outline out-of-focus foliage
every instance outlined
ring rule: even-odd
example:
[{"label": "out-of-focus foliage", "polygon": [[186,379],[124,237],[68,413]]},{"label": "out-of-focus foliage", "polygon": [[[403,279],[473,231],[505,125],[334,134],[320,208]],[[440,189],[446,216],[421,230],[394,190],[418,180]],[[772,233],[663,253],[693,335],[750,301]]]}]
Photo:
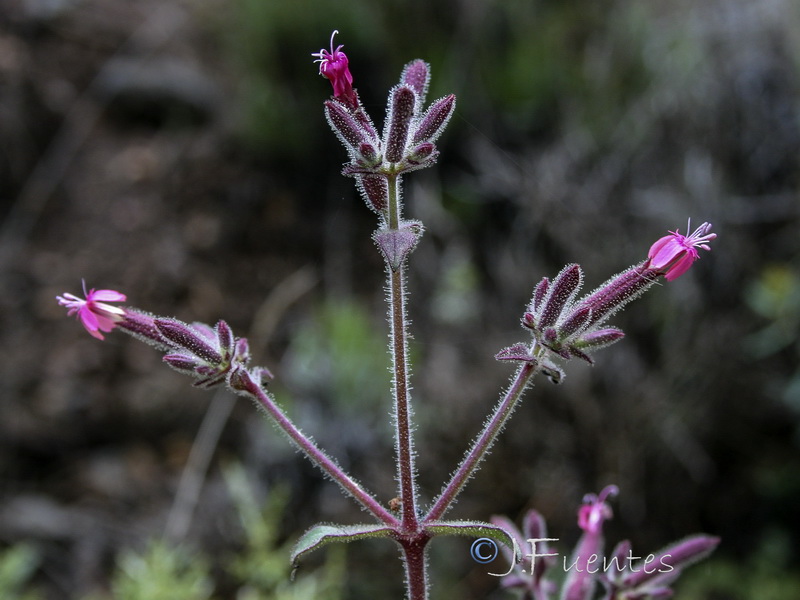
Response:
[{"label": "out-of-focus foliage", "polygon": [[[747,289],[744,297],[751,309],[767,323],[762,328],[752,333],[745,341],[745,347],[754,358],[767,361],[774,360],[785,360],[780,355],[784,352],[795,364],[794,370],[769,382],[767,391],[772,395],[783,400],[793,413],[800,419],[800,279],[795,269],[789,265],[775,265],[765,265],[760,278],[752,282]],[[797,424],[796,441],[800,448],[800,423]]]},{"label": "out-of-focus foliage", "polygon": [[239,466],[230,466],[226,472],[229,489],[236,505],[244,538],[243,548],[229,560],[230,573],[239,583],[238,600],[338,600],[342,595],[345,567],[344,549],[339,545],[326,555],[326,561],[322,567],[310,573],[304,572],[292,579],[291,565],[288,559],[296,539],[292,538],[281,543],[279,537],[282,523],[289,505],[286,491],[273,490],[265,504],[261,507],[256,500],[246,474]]},{"label": "out-of-focus foliage", "polygon": [[188,600],[207,600],[212,597],[213,583],[209,573],[209,562],[198,553],[179,547],[173,547],[161,541],[152,541],[142,552],[126,549],[119,558],[116,572],[112,578],[110,599],[119,600],[173,600],[177,598]]},{"label": "out-of-focus foliage", "polygon": [[40,596],[37,591],[29,586],[29,580],[37,567],[40,561],[37,551],[29,544],[21,543],[5,549],[0,552],[0,596],[5,600],[39,600]]},{"label": "out-of-focus foliage", "polygon": [[294,333],[286,355],[287,377],[304,395],[320,396],[345,413],[348,419],[355,414],[381,412],[380,406],[386,395],[388,376],[388,353],[385,333],[377,330],[369,312],[362,305],[350,300],[339,300],[332,298],[317,308],[309,320],[301,324]]},{"label": "out-of-focus foliage", "polygon": [[696,566],[685,575],[677,587],[677,598],[687,600],[794,600],[800,596],[800,571],[791,562],[790,542],[784,533],[774,532],[767,536],[761,545],[750,556],[745,564],[722,558],[713,558]]},{"label": "out-of-focus foliage", "polygon": [[[225,558],[225,587],[234,587],[237,600],[336,600],[341,597],[344,574],[344,550],[330,551],[322,569],[307,570],[292,580],[289,556],[293,538],[281,542],[279,538],[287,507],[288,496],[282,491],[273,492],[263,506],[258,504],[251,485],[241,467],[231,465],[226,472],[229,492],[233,498],[243,534],[242,546]],[[218,597],[220,584],[207,554],[201,551],[192,552],[183,547],[173,546],[161,541],[153,541],[142,551],[125,550],[119,559],[112,578],[110,595],[96,593],[86,600],[102,600],[106,598],[117,600],[205,600]],[[21,546],[14,549],[16,559],[8,551],[0,564],[0,573],[12,566],[17,578],[6,587],[0,586],[0,591],[6,589],[12,594],[23,585],[27,573],[20,565],[20,561],[29,557],[20,554],[27,550]],[[9,600],[36,600],[30,595],[8,595]]]},{"label": "out-of-focus foliage", "polygon": [[769,356],[797,342],[800,331],[800,279],[794,269],[787,265],[766,265],[760,278],[752,283],[745,291],[744,297],[748,304],[757,314],[769,322],[764,328],[752,334],[746,343],[753,356],[761,358]]}]

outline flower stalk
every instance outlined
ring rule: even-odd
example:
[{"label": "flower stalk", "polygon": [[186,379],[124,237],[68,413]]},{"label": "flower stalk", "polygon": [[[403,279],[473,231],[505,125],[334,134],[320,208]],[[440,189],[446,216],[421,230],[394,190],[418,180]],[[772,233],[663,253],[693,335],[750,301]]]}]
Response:
[{"label": "flower stalk", "polygon": [[338,464],[323,451],[307,436],[303,433],[264,390],[260,384],[251,377],[250,373],[243,371],[234,386],[238,391],[243,392],[255,399],[275,423],[308,458],[373,515],[382,522],[393,527],[397,527],[399,523],[393,515],[359,484],[340,468]]},{"label": "flower stalk", "polygon": [[452,505],[469,480],[477,470],[521,399],[524,392],[542,367],[531,361],[523,364],[519,367],[516,376],[484,427],[477,437],[447,484],[433,503],[425,518],[426,522],[439,520]]}]

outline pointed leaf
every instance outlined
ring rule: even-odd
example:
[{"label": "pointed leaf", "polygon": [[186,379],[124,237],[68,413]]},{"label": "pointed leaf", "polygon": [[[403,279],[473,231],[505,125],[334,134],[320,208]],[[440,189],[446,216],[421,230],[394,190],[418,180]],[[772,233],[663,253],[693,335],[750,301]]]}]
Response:
[{"label": "pointed leaf", "polygon": [[427,523],[425,525],[426,530],[436,535],[458,535],[478,538],[485,537],[499,542],[510,548],[519,562],[522,558],[522,550],[516,542],[512,531],[508,531],[503,527],[489,523],[480,521],[440,521]]},{"label": "pointed leaf", "polygon": [[528,345],[521,343],[517,343],[500,351],[495,355],[495,359],[500,361],[504,360],[519,361],[531,363],[536,363],[536,358],[531,354]]},{"label": "pointed leaf", "polygon": [[320,524],[313,527],[303,534],[293,548],[291,556],[292,562],[296,569],[299,560],[311,552],[333,542],[348,542],[370,538],[390,537],[394,530],[386,525],[378,524],[365,524],[341,526],[337,525]]}]

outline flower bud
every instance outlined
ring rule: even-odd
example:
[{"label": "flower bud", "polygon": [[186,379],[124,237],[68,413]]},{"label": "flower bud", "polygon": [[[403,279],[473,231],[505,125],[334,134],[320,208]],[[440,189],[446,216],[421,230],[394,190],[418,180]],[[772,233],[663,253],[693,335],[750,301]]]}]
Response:
[{"label": "flower bud", "polygon": [[434,144],[429,142],[424,142],[409,152],[406,158],[409,163],[413,165],[419,165],[424,162],[431,164],[436,160],[438,153]]},{"label": "flower bud", "polygon": [[366,174],[356,176],[358,186],[368,206],[374,211],[379,214],[383,214],[387,207],[389,194],[388,183],[384,175],[378,175]]},{"label": "flower bud", "polygon": [[560,335],[564,337],[570,337],[577,332],[585,329],[589,322],[591,315],[591,309],[587,307],[583,307],[571,312],[568,317],[564,319],[559,328]]},{"label": "flower bud", "polygon": [[642,565],[637,565],[623,576],[621,587],[625,589],[660,588],[676,579],[684,568],[708,556],[719,545],[720,538],[701,534],[689,537],[674,544],[660,551],[649,560],[649,568]]},{"label": "flower bud", "polygon": [[190,355],[178,353],[164,355],[163,359],[169,366],[182,373],[194,375],[198,367],[203,366],[196,357]]},{"label": "flower bud", "polygon": [[578,348],[586,350],[595,350],[609,345],[622,339],[625,335],[623,331],[617,328],[610,327],[598,330],[592,331],[581,336],[574,344]]},{"label": "flower bud", "polygon": [[382,160],[381,156],[372,144],[363,141],[358,148],[358,161],[362,166],[371,167],[378,166]]},{"label": "flower bud", "polygon": [[229,325],[223,320],[219,320],[215,328],[217,338],[217,342],[220,349],[225,356],[232,356],[234,352],[234,340],[232,332]]},{"label": "flower bud", "polygon": [[545,297],[549,288],[550,282],[549,278],[544,277],[535,288],[533,296],[529,307],[529,311],[534,312],[539,312]]},{"label": "flower bud", "polygon": [[218,350],[209,343],[208,334],[196,327],[190,326],[175,319],[157,318],[155,324],[162,336],[178,348],[187,350],[198,357],[211,364],[218,364],[222,362],[223,358]]},{"label": "flower bud", "polygon": [[416,109],[416,97],[412,88],[406,85],[402,85],[395,88],[391,94],[387,120],[388,127],[385,139],[385,159],[391,163],[398,163],[404,158],[406,146],[408,142],[410,125]]},{"label": "flower bud", "polygon": [[341,103],[336,101],[329,100],[324,103],[324,111],[329,124],[340,140],[351,153],[363,143],[369,142],[372,138],[370,134],[345,106]]},{"label": "flower bud", "polygon": [[572,264],[565,267],[554,280],[543,303],[537,324],[541,328],[553,325],[558,321],[564,309],[570,305],[583,280],[583,274],[579,265]]},{"label": "flower bud", "polygon": [[451,94],[432,103],[415,127],[412,137],[412,144],[418,144],[426,141],[433,142],[438,138],[445,128],[454,111],[456,97]]},{"label": "flower bud", "polygon": [[418,59],[407,64],[403,70],[400,81],[401,85],[407,85],[414,91],[418,98],[420,105],[424,102],[428,87],[430,77],[429,66],[425,61]]}]

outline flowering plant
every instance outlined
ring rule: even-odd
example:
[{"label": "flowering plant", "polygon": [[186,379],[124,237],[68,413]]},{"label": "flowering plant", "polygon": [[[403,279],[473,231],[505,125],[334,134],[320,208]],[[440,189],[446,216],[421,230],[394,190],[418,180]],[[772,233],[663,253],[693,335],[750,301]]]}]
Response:
[{"label": "flowering plant", "polygon": [[[317,524],[297,541],[291,557],[295,564],[311,552],[330,543],[387,537],[399,546],[405,570],[405,583],[408,600],[428,599],[430,584],[425,550],[432,538],[442,535],[470,536],[507,546],[512,567],[502,584],[537,599],[550,598],[556,584],[543,578],[544,567],[534,576],[535,554],[525,563],[522,551],[527,536],[546,538],[544,520],[535,512],[527,517],[523,536],[509,520],[446,520],[445,516],[476,472],[532,381],[539,373],[559,384],[564,378],[563,363],[574,357],[593,364],[593,353],[624,338],[623,330],[606,324],[609,318],[664,277],[668,282],[682,275],[716,236],[707,222],[686,237],[676,231],[654,242],[646,259],[614,276],[588,295],[577,298],[585,275],[578,264],[567,265],[552,280],[546,277],[538,283],[520,321],[531,337],[498,352],[496,359],[518,363],[514,377],[437,496],[428,506],[421,505],[415,463],[408,341],[406,270],[412,253],[424,233],[423,223],[403,216],[402,179],[406,173],[434,165],[439,153],[436,143],[456,108],[455,95],[446,95],[425,107],[430,67],[422,60],[411,61],[403,70],[399,82],[389,93],[386,121],[380,134],[360,101],[342,44],[334,49],[332,35],[330,49],[316,53],[320,74],[331,81],[334,96],[323,103],[326,119],[349,155],[342,174],[353,178],[368,207],[377,215],[379,224],[371,236],[386,265],[390,355],[392,366],[392,406],[398,487],[391,502],[382,503],[301,430],[264,387],[273,374],[265,367],[251,366],[247,340],[236,336],[222,319],[214,326],[156,316],[135,308],[108,304],[127,301],[125,295],[113,290],[84,290],[84,299],[68,293],[56,298],[96,339],[117,328],[151,344],[164,353],[163,361],[176,370],[196,378],[195,385],[206,388],[221,385],[256,401],[292,442],[371,516],[371,522],[355,525]],[[603,522],[612,515],[606,500],[617,491],[609,486],[598,496],[587,497],[578,521],[584,533],[574,553],[575,570],[563,581],[562,599],[593,598],[598,580],[606,586],[607,598],[662,598],[670,578],[636,576],[621,568],[598,579],[588,568],[601,554]],[[711,551],[716,540],[702,535],[675,548],[681,567]]]}]

